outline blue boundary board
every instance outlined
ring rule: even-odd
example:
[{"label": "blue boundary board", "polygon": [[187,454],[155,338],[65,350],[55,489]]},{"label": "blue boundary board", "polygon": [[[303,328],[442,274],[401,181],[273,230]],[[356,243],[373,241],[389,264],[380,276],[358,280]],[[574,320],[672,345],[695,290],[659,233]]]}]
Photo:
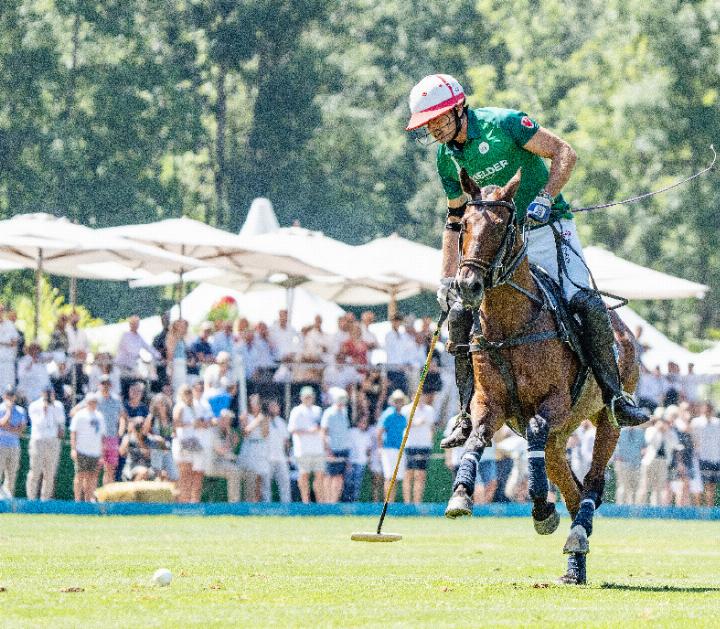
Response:
[{"label": "blue boundary board", "polygon": [[[78,503],[70,501],[35,501],[23,499],[0,500],[0,514],[15,513],[24,514],[97,515],[118,516],[133,515],[234,516],[380,516],[382,504],[374,503],[305,504],[299,503],[211,503],[189,504],[145,503]],[[720,508],[625,506],[605,504],[597,512],[598,516],[617,518],[663,519],[682,520],[720,520]],[[474,517],[531,517],[531,504],[505,503],[497,503],[474,508]],[[389,506],[389,516],[419,516],[442,517],[444,513],[445,503],[425,503],[418,505],[396,503]],[[567,515],[566,509],[561,504],[559,510],[562,515]]]}]

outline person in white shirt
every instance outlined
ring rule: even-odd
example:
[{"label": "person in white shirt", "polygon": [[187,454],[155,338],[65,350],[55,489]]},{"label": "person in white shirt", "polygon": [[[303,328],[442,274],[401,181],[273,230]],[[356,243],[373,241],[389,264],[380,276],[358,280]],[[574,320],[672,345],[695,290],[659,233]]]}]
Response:
[{"label": "person in white shirt", "polygon": [[13,322],[5,318],[5,308],[3,304],[0,304],[0,390],[4,390],[9,386],[15,386],[16,382],[16,364],[19,335],[16,327]]},{"label": "person in white shirt", "polygon": [[204,472],[194,470],[195,464],[199,468],[203,468],[204,454],[202,444],[196,435],[195,427],[197,422],[194,409],[192,388],[185,383],[179,387],[177,394],[177,400],[172,413],[174,432],[172,443],[173,458],[178,470],[179,478],[177,483],[178,497],[178,502],[185,503],[191,502],[194,494],[193,488],[199,486],[201,489]]},{"label": "person in white shirt", "polygon": [[222,389],[221,382],[223,378],[230,380],[234,379],[232,371],[232,362],[231,355],[225,351],[221,351],[216,355],[214,364],[209,365],[205,370],[203,377],[206,397],[210,397],[221,392]]},{"label": "person in white shirt", "polygon": [[637,387],[635,393],[639,406],[647,408],[654,412],[655,408],[662,404],[664,399],[667,383],[658,366],[655,367],[651,373],[645,366],[640,364],[640,374]]},{"label": "person in white shirt", "polygon": [[31,429],[29,448],[29,469],[26,481],[26,495],[29,500],[37,500],[39,493],[41,500],[49,500],[53,498],[55,480],[61,451],[61,441],[64,435],[66,416],[63,405],[55,399],[54,387],[50,386],[45,389],[42,396],[29,405],[28,412]]},{"label": "person in white shirt", "polygon": [[300,351],[299,334],[289,323],[287,310],[283,309],[278,312],[278,320],[272,326],[269,331],[270,340],[277,350],[278,359],[282,362],[292,362]]},{"label": "person in white shirt", "polygon": [[694,363],[688,363],[687,368],[687,373],[681,377],[683,395],[685,400],[696,407],[702,403],[703,399],[701,388],[705,385],[711,384],[717,381],[720,377],[716,374],[697,374],[694,369]]},{"label": "person in white shirt", "polygon": [[67,353],[71,360],[71,369],[75,370],[76,383],[82,382],[84,378],[83,370],[83,366],[87,358],[90,348],[88,337],[84,329],[78,327],[80,319],[80,314],[75,310],[73,310],[65,327],[65,332],[68,344]]},{"label": "person in white shirt", "polygon": [[86,405],[73,416],[70,426],[71,440],[71,457],[75,464],[74,493],[76,501],[92,501],[98,482],[99,469],[102,465],[102,458],[103,438],[106,434],[104,418],[98,409],[98,395],[90,392],[85,399]]},{"label": "person in white shirt", "polygon": [[224,409],[220,412],[216,425],[211,430],[213,438],[213,455],[209,466],[206,472],[206,476],[221,477],[226,479],[228,503],[236,503],[240,501],[241,471],[238,465],[235,449],[239,441],[238,435],[231,427],[234,416],[233,412],[228,409]]},{"label": "person in white shirt", "polygon": [[710,507],[715,506],[715,497],[717,485],[720,481],[720,418],[715,416],[713,405],[706,401],[701,408],[701,415],[691,420],[690,427],[699,461],[700,473],[704,486],[704,505]]},{"label": "person in white shirt", "polygon": [[656,506],[665,504],[669,501],[668,474],[670,463],[679,444],[677,436],[669,421],[664,418],[664,413],[670,410],[670,407],[663,412],[658,407],[653,422],[645,431],[645,439],[646,447],[641,461],[640,480],[636,498],[636,504],[641,505],[648,504],[648,493],[650,505]]},{"label": "person in white shirt", "polygon": [[358,502],[373,444],[374,431],[369,426],[367,415],[360,415],[356,425],[350,429],[350,437],[351,445],[349,462],[350,464],[346,472],[341,502]]},{"label": "person in white shirt", "polygon": [[379,343],[375,334],[370,330],[370,326],[375,322],[375,314],[371,311],[364,311],[361,315],[361,335],[362,340],[366,345],[369,352],[371,352],[379,347]]},{"label": "person in white shirt", "polygon": [[408,391],[407,369],[412,365],[417,353],[414,340],[402,329],[403,316],[398,313],[392,317],[391,324],[392,328],[385,337],[385,344],[387,371],[387,377],[389,382],[388,389],[392,390],[401,389],[404,393]]},{"label": "person in white shirt", "polygon": [[28,345],[26,349],[26,355],[21,358],[18,362],[18,378],[17,393],[21,396],[28,402],[38,399],[42,393],[50,384],[50,379],[46,364],[42,361],[39,344],[33,342]]},{"label": "person in white shirt", "polygon": [[248,399],[248,412],[240,415],[239,420],[243,436],[238,462],[246,489],[246,501],[251,502],[270,501],[269,482],[270,466],[268,448],[269,431],[271,416],[267,401],[262,399],[258,394],[251,394]]},{"label": "person in white shirt", "polygon": [[592,454],[596,432],[595,426],[588,420],[584,420],[578,428],[573,432],[568,441],[567,447],[570,451],[570,465],[573,472],[580,481],[584,479],[591,466],[592,460]]},{"label": "person in white shirt", "polygon": [[[433,445],[433,440],[435,421],[435,413],[433,405],[434,393],[424,391],[417,407],[407,439],[405,452],[407,458],[405,478],[402,486],[404,503],[412,502],[419,505],[422,501],[426,481],[427,467]],[[401,408],[402,415],[409,419],[412,404],[407,404]]]},{"label": "person in white shirt", "polygon": [[128,318],[129,330],[123,333],[119,343],[116,355],[115,363],[120,369],[123,374],[124,379],[128,380],[127,386],[129,386],[130,380],[135,376],[137,369],[141,351],[143,349],[147,350],[156,361],[161,358],[159,352],[142,338],[139,333],[140,318],[135,314]]},{"label": "person in white shirt", "polygon": [[191,502],[199,503],[201,498],[203,478],[213,456],[213,443],[212,422],[214,415],[210,406],[204,394],[204,382],[197,376],[192,385],[193,407],[195,419],[195,434],[202,447],[201,456],[194,457],[192,469],[193,473],[193,482],[191,492]]},{"label": "person in white shirt", "polygon": [[325,458],[324,445],[320,430],[320,424],[322,413],[321,408],[314,404],[315,394],[312,387],[306,386],[301,389],[300,396],[301,403],[292,409],[289,418],[288,430],[292,436],[293,451],[299,472],[298,479],[298,485],[303,503],[310,503],[310,475],[313,474],[313,489],[317,502],[324,502],[324,494]]},{"label": "person in white shirt", "polygon": [[287,453],[287,447],[290,436],[286,422],[280,415],[280,406],[276,400],[271,400],[268,407],[271,418],[269,429],[269,434],[267,440],[268,455],[270,466],[270,474],[265,477],[267,487],[263,489],[263,494],[269,497],[272,480],[276,482],[281,503],[289,503],[291,499],[289,469]]}]

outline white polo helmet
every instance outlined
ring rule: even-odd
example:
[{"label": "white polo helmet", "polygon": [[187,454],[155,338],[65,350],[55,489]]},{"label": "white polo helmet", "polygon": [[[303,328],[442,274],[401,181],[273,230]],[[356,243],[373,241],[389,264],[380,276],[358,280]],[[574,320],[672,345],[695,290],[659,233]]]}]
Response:
[{"label": "white polo helmet", "polygon": [[453,76],[445,74],[433,74],[425,77],[413,87],[410,94],[409,103],[411,114],[406,130],[410,131],[423,126],[433,119],[450,110],[465,99],[465,94],[462,86]]}]

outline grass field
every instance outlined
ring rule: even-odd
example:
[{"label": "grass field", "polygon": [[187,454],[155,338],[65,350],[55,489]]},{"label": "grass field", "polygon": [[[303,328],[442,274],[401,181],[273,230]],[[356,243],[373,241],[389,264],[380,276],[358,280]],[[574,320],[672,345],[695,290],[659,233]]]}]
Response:
[{"label": "grass field", "polygon": [[[565,568],[561,550],[568,521],[552,537],[536,537],[529,520],[480,518],[453,522],[437,518],[388,518],[386,531],[403,533],[405,540],[392,544],[364,544],[349,541],[350,532],[372,530],[375,519],[342,517],[308,518],[91,517],[1,515],[0,520],[0,624],[10,627],[303,626],[486,626],[490,625],[599,626],[720,626],[720,526],[712,522],[597,519],[588,562],[589,586],[572,588],[552,585]],[[150,577],[158,567],[167,567],[176,575],[170,587],[150,586]]]}]

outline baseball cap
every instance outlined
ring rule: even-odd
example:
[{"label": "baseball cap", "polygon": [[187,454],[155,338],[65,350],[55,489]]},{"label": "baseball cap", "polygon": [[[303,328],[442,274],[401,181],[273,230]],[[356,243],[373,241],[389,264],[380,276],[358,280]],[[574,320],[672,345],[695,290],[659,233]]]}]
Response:
[{"label": "baseball cap", "polygon": [[3,389],[3,394],[7,396],[15,396],[16,394],[16,390],[14,386],[12,385],[8,385]]},{"label": "baseball cap", "polygon": [[109,375],[108,374],[104,374],[99,377],[99,383],[103,384],[106,383],[110,383],[111,381],[111,379]]}]

